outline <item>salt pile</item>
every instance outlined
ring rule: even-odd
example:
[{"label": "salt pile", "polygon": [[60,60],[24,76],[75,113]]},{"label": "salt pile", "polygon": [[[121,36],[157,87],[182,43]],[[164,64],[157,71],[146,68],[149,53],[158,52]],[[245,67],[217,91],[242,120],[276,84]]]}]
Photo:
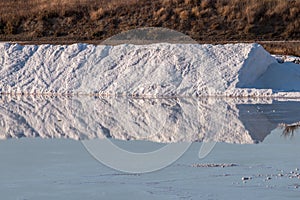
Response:
[{"label": "salt pile", "polygon": [[[290,102],[286,105],[273,104],[274,98],[289,97],[300,97],[300,66],[293,63],[285,63],[281,64],[258,44],[198,45],[200,44],[169,44],[165,43],[146,45],[97,46],[85,44],[63,45],[29,45],[23,46],[16,44],[0,43],[0,82],[1,101],[0,109],[0,139],[27,137],[58,138],[87,139],[109,137],[125,140],[146,140],[165,143],[176,142],[212,141],[234,143],[254,143],[262,140],[281,123],[294,123],[299,121],[299,102]],[[266,99],[260,98],[249,99],[219,98],[224,96],[271,97]],[[115,98],[115,96],[133,96],[142,98]],[[272,119],[273,113],[278,111],[279,117]],[[259,123],[252,123],[251,118],[259,119]],[[86,95],[102,97],[107,97],[95,99]],[[48,95],[59,96],[61,98],[52,98]],[[68,99],[69,94],[74,98]]]},{"label": "salt pile", "polygon": [[153,96],[281,96],[298,96],[300,89],[300,65],[289,63],[279,64],[274,57],[267,52],[259,44],[237,44],[215,45],[181,44],[169,44],[165,43],[146,45],[139,45],[97,46],[85,44],[61,45],[29,45],[23,46],[16,44],[0,43],[0,89],[1,93],[20,94],[83,94]]}]

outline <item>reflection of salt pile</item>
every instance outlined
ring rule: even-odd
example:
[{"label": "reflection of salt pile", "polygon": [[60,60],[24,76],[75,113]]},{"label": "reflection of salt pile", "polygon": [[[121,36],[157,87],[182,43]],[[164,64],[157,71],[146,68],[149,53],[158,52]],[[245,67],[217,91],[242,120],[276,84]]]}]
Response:
[{"label": "reflection of salt pile", "polygon": [[163,143],[176,142],[212,141],[234,143],[254,143],[257,141],[262,141],[271,131],[277,127],[279,123],[292,123],[300,120],[300,116],[298,114],[300,110],[299,102],[285,102],[274,104],[268,104],[269,102],[262,101],[258,102],[240,101],[228,98],[228,99],[203,98],[199,99],[188,98],[180,99],[132,99],[120,98],[96,99],[91,97],[75,98],[27,98],[22,98],[21,100],[11,99],[4,100],[0,105],[0,139],[27,137],[58,138],[87,139],[109,137],[124,140],[146,140]]},{"label": "reflection of salt pile", "polygon": [[177,95],[182,96],[200,95],[253,96],[266,96],[275,95],[272,89],[285,92],[290,91],[286,81],[278,83],[278,80],[272,80],[272,75],[277,76],[283,72],[286,72],[285,80],[291,79],[287,76],[294,78],[291,87],[291,91],[300,91],[299,80],[299,67],[293,66],[286,66],[277,64],[276,60],[259,45],[252,44],[205,45],[189,44],[156,44],[140,46],[136,45],[102,46],[97,46],[84,44],[60,45],[21,46],[16,44],[0,43],[0,91],[5,93],[90,93],[119,95],[130,94],[136,95],[167,96]]},{"label": "reflection of salt pile", "polygon": [[0,134],[2,139],[13,137],[13,138],[28,137],[85,139],[109,137],[125,140],[131,139],[142,140],[146,140],[158,142],[178,142],[183,141],[187,142],[198,141],[213,141],[236,143],[253,143],[254,141],[246,130],[238,118],[237,110],[231,109],[228,103],[222,100],[212,99],[203,99],[199,101],[191,98],[185,99],[124,99],[122,98],[104,99],[85,98],[67,99],[54,98],[38,99],[6,100],[1,104],[0,111],[1,122],[2,126]]}]

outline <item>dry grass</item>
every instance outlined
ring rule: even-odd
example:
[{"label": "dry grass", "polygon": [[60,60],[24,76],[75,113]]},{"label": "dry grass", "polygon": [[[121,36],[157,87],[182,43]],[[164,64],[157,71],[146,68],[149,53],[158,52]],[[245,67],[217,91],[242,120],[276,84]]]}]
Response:
[{"label": "dry grass", "polygon": [[[42,0],[0,0],[0,40],[38,40],[42,39],[49,40],[73,40],[77,41],[88,40],[103,40],[117,33],[134,28],[149,26],[170,28],[186,34],[198,41],[202,41],[263,40],[300,40],[300,0],[184,0],[70,0],[54,0],[50,1]],[[294,50],[299,55],[299,50]],[[273,48],[281,48],[277,46]]]},{"label": "dry grass", "polygon": [[281,41],[283,42],[260,42],[265,49],[273,54],[284,55],[292,55],[299,56],[300,58],[300,41],[289,41],[291,42],[285,41]]},{"label": "dry grass", "polygon": [[295,132],[296,131],[300,128],[300,124],[298,123],[294,123],[296,124],[282,124],[278,125],[283,129],[283,131],[282,135],[285,137],[293,137]]},{"label": "dry grass", "polygon": [[28,1],[20,0],[0,0],[0,13],[1,18],[7,20],[13,17],[17,18],[21,17],[29,17],[35,15],[39,15],[44,12],[55,13],[62,16],[66,12],[70,11],[74,11],[84,9],[89,12],[93,12],[100,9],[107,10],[113,9],[120,6],[133,4],[138,2],[138,0],[79,0],[50,0],[52,1],[46,0],[26,0]]},{"label": "dry grass", "polygon": [[189,18],[189,12],[186,10],[184,10],[179,13],[179,18],[182,20],[188,20]]}]

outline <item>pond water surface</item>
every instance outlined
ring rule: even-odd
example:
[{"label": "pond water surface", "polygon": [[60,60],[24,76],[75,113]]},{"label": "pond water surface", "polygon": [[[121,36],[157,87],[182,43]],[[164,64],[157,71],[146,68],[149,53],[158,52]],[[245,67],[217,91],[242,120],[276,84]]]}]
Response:
[{"label": "pond water surface", "polygon": [[[229,98],[158,98],[154,99],[134,98],[65,97],[2,97],[0,107],[0,139],[0,192],[3,199],[133,199],[141,198],[148,199],[258,199],[298,199],[300,195],[300,160],[299,156],[300,140],[298,127],[300,119],[300,103],[297,99]],[[146,162],[123,164],[129,161],[103,146],[107,140],[116,147],[133,155],[148,155],[157,153],[154,162],[166,164],[159,168],[152,163]],[[129,173],[113,167],[97,157],[98,153],[109,158],[117,158],[122,165],[129,165],[135,169],[141,169],[146,166],[155,167],[147,173]],[[205,156],[199,157],[204,146]],[[169,163],[161,160],[172,158]]]}]

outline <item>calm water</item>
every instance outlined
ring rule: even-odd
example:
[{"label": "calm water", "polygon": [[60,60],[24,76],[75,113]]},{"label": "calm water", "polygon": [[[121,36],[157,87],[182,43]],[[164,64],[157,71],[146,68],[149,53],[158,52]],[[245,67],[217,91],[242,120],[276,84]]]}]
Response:
[{"label": "calm water", "polygon": [[161,143],[191,142],[214,141],[219,142],[248,144],[261,142],[275,129],[279,127],[289,137],[298,128],[297,124],[300,120],[300,102],[295,99],[267,99],[259,98],[255,99],[241,98],[173,98],[169,99],[159,98],[154,99],[132,98],[64,97],[32,97],[12,98],[2,97],[0,105],[0,122],[1,126],[0,137],[4,139],[28,137],[55,138],[68,138],[78,140],[101,138],[113,138],[123,140],[143,140]]},{"label": "calm water", "polygon": [[[197,99],[154,99],[94,98],[90,97],[78,98],[36,98],[8,99],[3,97],[0,106],[1,139],[0,146],[0,192],[3,199],[130,199],[134,198],[155,199],[240,199],[242,194],[244,199],[264,198],[269,199],[298,199],[300,195],[298,188],[300,184],[299,174],[300,162],[299,155],[300,145],[300,134],[297,124],[300,120],[300,103],[294,99],[211,99],[207,98]],[[103,141],[105,138],[124,151],[138,154],[154,152],[172,144],[190,144],[177,161],[155,172],[136,174],[126,173],[106,166],[90,154],[84,141]],[[203,159],[198,157],[199,151],[203,145],[213,141],[217,142]],[[114,153],[101,148],[109,158]],[[250,180],[242,181],[246,177],[250,177]],[[148,162],[140,165],[150,165]]]}]

